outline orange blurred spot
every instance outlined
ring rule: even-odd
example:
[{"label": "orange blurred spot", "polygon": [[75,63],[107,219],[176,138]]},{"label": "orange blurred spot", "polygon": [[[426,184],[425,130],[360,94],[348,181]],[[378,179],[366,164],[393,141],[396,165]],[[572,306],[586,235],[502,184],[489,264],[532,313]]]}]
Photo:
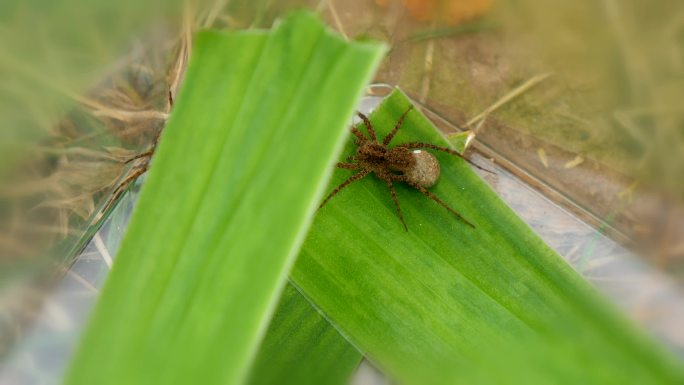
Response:
[{"label": "orange blurred spot", "polygon": [[425,21],[430,20],[434,18],[438,3],[438,0],[404,0],[404,5],[413,18],[421,21]]},{"label": "orange blurred spot", "polygon": [[[492,0],[402,0],[403,4],[413,19],[421,21],[440,20],[453,25],[461,23],[465,21],[473,19],[486,13],[492,8]],[[375,0],[376,4],[383,6],[387,6],[391,0]]]},{"label": "orange blurred spot", "polygon": [[486,13],[492,8],[492,0],[450,0],[448,1],[444,1],[444,11],[442,14],[444,20],[449,24],[455,25],[465,21],[473,19]]}]

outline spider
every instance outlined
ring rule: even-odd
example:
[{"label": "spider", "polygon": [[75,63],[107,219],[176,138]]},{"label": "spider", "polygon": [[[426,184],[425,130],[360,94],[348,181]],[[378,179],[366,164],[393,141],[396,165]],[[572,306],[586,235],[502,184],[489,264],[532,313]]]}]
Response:
[{"label": "spider", "polygon": [[437,159],[430,153],[419,149],[430,149],[445,152],[462,158],[480,169],[484,169],[474,164],[457,152],[448,148],[422,142],[410,142],[391,147],[390,143],[402,124],[406,116],[413,109],[412,105],[402,114],[392,131],[380,142],[377,137],[375,130],[367,116],[362,113],[356,112],[367,128],[369,138],[365,136],[358,128],[352,126],[351,131],[355,138],[354,143],[358,146],[355,154],[347,158],[347,162],[336,163],[338,168],[358,171],[334,189],[322,202],[318,209],[323,208],[328,201],[350,184],[363,178],[372,173],[387,184],[404,229],[408,231],[395,191],[394,182],[403,182],[417,190],[443,207],[463,222],[471,227],[476,227],[427,189],[435,184],[440,174],[440,168]]}]

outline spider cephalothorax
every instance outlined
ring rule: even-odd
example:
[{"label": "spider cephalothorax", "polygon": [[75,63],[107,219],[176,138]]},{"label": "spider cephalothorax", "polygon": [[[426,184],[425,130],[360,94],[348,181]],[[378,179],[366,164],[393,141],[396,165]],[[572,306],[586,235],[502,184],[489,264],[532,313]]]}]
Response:
[{"label": "spider cephalothorax", "polygon": [[404,228],[408,230],[401,211],[394,187],[394,182],[403,182],[416,189],[445,208],[471,227],[476,227],[464,218],[429,191],[427,189],[435,184],[440,174],[440,168],[437,160],[431,153],[419,149],[431,149],[445,152],[465,159],[461,154],[448,148],[421,142],[410,142],[391,147],[389,145],[407,115],[414,107],[410,107],[402,115],[393,129],[381,142],[377,139],[375,131],[369,119],[363,113],[357,113],[363,121],[368,131],[368,138],[354,126],[351,130],[355,137],[356,153],[348,158],[346,163],[337,163],[337,167],[357,171],[329,194],[318,208],[322,207],[341,190],[350,184],[372,173],[387,184],[399,216]]}]

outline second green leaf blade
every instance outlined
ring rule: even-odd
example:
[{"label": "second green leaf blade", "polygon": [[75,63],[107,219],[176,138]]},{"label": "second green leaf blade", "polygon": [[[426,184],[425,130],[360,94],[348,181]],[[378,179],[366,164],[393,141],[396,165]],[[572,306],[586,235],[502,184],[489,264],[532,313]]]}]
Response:
[{"label": "second green leaf blade", "polygon": [[[347,187],[319,212],[292,273],[293,281],[369,358],[400,383],[420,385],[465,384],[679,384],[684,382],[684,374],[675,361],[621,318],[563,261],[530,230],[462,160],[447,154],[434,152],[442,166],[442,180],[431,190],[476,226],[476,230],[466,226],[443,208],[413,189],[398,184],[397,194],[410,231],[403,230],[386,184],[370,176]],[[448,145],[426,118],[416,110],[410,113],[392,144],[424,140],[442,146]],[[370,117],[381,139],[392,128],[411,102],[400,92],[394,92]],[[350,171],[338,170],[329,190],[351,175]],[[352,154],[353,146],[349,145],[344,155]]]},{"label": "second green leaf blade", "polygon": [[292,285],[288,284],[284,291],[275,314],[263,341],[254,365],[251,370],[248,385],[271,385],[286,384],[309,385],[347,385],[362,358],[359,352],[341,336],[338,332]]}]

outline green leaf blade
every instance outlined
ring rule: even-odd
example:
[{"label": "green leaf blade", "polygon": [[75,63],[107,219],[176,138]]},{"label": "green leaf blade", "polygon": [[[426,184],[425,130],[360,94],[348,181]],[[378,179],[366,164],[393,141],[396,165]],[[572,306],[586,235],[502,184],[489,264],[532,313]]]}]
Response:
[{"label": "green leaf blade", "polygon": [[322,315],[318,313],[306,299],[293,286],[288,284],[281,298],[278,309],[273,318],[250,373],[249,385],[269,385],[287,383],[302,385],[344,385],[348,384],[351,375],[360,363],[362,356],[346,339],[338,333]]},{"label": "green leaf blade", "polygon": [[346,43],[326,30],[312,15],[299,13],[280,24],[270,33],[249,31],[231,33],[205,32],[199,35],[184,85],[162,138],[130,227],[67,382],[71,384],[242,383],[254,356],[289,270],[304,236],[330,168],[346,134],[345,125],[363,88],[379,61],[383,47],[372,44]]}]

